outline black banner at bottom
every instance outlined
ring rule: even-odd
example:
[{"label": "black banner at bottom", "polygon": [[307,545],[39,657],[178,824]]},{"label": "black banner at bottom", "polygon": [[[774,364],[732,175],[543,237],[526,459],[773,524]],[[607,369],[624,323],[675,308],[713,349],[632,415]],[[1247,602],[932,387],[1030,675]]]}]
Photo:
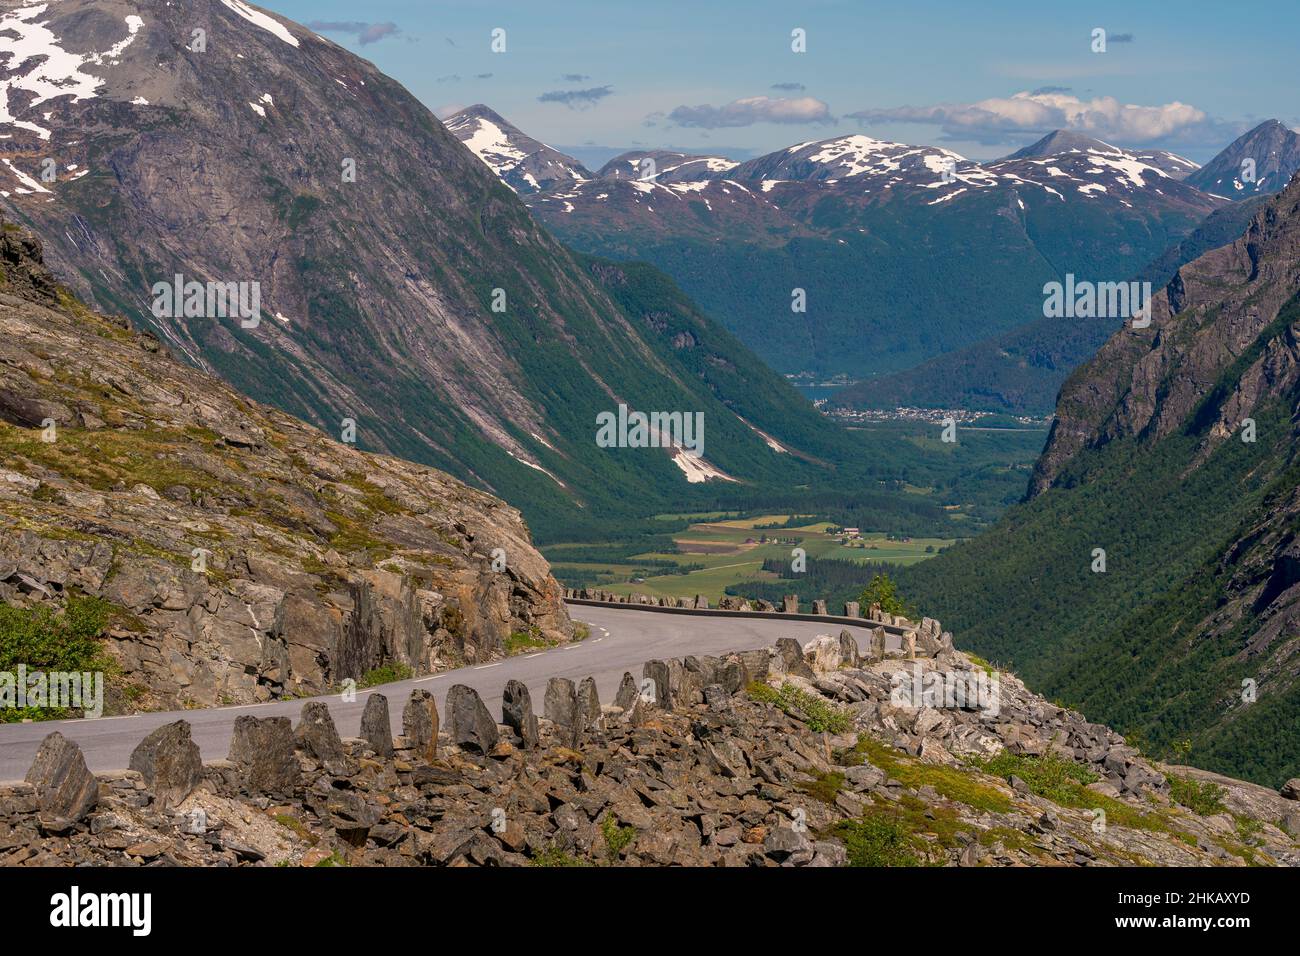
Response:
[{"label": "black banner at bottom", "polygon": [[1263,929],[1275,934],[1293,925],[1294,875],[1286,871],[1255,869],[864,869],[813,870],[557,869],[204,869],[77,869],[0,869],[9,931],[32,935],[99,937],[116,945],[197,940],[230,929],[270,942],[287,932],[296,940],[323,936],[354,940],[354,934],[417,925],[425,918],[477,920],[506,912],[511,922],[534,915],[544,922],[580,918],[584,933],[607,924],[609,931],[626,930],[630,911],[642,924],[721,906],[754,917],[765,911],[791,930],[857,938],[867,924],[874,934],[959,933],[965,920],[988,927],[990,921],[1013,920],[1017,933],[1040,926],[1057,934],[1064,929],[1081,940],[1120,935],[1199,933],[1225,943],[1235,934]]}]

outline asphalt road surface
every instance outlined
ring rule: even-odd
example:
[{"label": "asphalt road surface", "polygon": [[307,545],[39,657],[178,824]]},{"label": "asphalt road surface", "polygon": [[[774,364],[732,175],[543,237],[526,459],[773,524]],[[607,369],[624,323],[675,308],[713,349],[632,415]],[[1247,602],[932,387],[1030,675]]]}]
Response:
[{"label": "asphalt road surface", "polygon": [[[549,677],[567,677],[576,682],[590,675],[595,678],[602,703],[610,703],[626,671],[639,680],[644,661],[767,647],[782,637],[792,637],[803,643],[820,634],[839,635],[841,624],[774,619],[680,615],[638,610],[574,605],[569,609],[574,619],[589,624],[591,633],[585,641],[485,664],[397,682],[358,691],[354,702],[346,702],[338,694],[317,698],[326,702],[342,736],[358,735],[361,715],[369,694],[378,692],[387,695],[394,734],[401,734],[401,712],[411,690],[424,687],[436,696],[440,715],[445,715],[444,694],[454,684],[465,684],[477,690],[493,717],[500,721],[503,688],[509,679],[517,679],[529,687],[535,712],[541,717],[544,691]],[[227,757],[235,717],[248,713],[259,717],[289,715],[296,726],[304,699],[259,704],[103,718],[0,725],[0,782],[18,781],[24,777],[44,737],[55,729],[80,745],[92,772],[126,770],[132,750],[151,730],[178,719],[188,720],[204,761]],[[847,626],[862,648],[867,646],[869,627]],[[898,647],[900,638],[890,635],[890,647]]]}]

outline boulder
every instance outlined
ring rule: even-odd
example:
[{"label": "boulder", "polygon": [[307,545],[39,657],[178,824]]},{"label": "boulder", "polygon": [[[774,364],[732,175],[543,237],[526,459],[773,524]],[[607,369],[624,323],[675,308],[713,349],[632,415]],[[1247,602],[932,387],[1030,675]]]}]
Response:
[{"label": "boulder", "polygon": [[803,649],[798,642],[791,638],[781,638],[775,643],[776,656],[784,673],[794,676],[804,677],[809,680],[815,679],[815,674],[804,658]]},{"label": "boulder", "polygon": [[533,709],[530,692],[522,682],[512,679],[507,682],[503,695],[503,723],[511,728],[521,740],[524,748],[529,749],[537,747],[540,739],[538,721]]},{"label": "boulder", "polygon": [[1292,778],[1285,783],[1280,789],[1281,796],[1289,800],[1300,800],[1300,778]]},{"label": "boulder", "polygon": [[859,602],[846,602],[844,605],[844,617],[858,618],[860,615],[860,607]]},{"label": "boulder", "polygon": [[803,658],[814,673],[825,673],[837,671],[841,661],[841,647],[839,639],[826,635],[821,635],[806,643],[802,648]]},{"label": "boulder", "polygon": [[436,759],[437,752],[439,725],[439,717],[435,700],[432,694],[422,689],[412,690],[403,712],[403,733],[410,748],[423,760],[430,761]]},{"label": "boulder", "polygon": [[813,603],[812,613],[816,615],[827,615],[827,602],[823,599],[815,599]]},{"label": "boulder", "polygon": [[191,725],[186,720],[178,720],[155,729],[134,749],[129,759],[129,769],[139,772],[153,795],[158,809],[166,809],[176,806],[190,794],[203,778],[203,768],[199,748],[191,739]]},{"label": "boulder", "polygon": [[258,719],[248,714],[236,718],[228,758],[239,767],[241,784],[244,790],[251,794],[280,795],[292,792],[299,780],[300,770],[294,747],[294,735],[289,718],[281,716]]},{"label": "boulder", "polygon": [[798,613],[799,600],[798,595],[783,595],[783,613]]},{"label": "boulder", "polygon": [[84,819],[98,803],[98,783],[89,770],[79,746],[56,731],[45,737],[24,780],[36,790],[38,808],[44,822],[58,829],[69,828]]},{"label": "boulder", "polygon": [[295,732],[295,740],[297,748],[312,757],[331,773],[342,773],[349,762],[341,739],[327,705],[321,701],[308,701],[302,708],[299,724]]},{"label": "boulder", "polygon": [[390,758],[394,751],[388,702],[385,694],[371,693],[368,697],[361,717],[360,736],[376,754],[385,759]]},{"label": "boulder", "polygon": [[499,730],[476,690],[462,684],[456,684],[449,689],[445,703],[450,735],[454,744],[463,750],[485,754],[489,753],[499,743]]},{"label": "boulder", "polygon": [[587,677],[580,682],[577,689],[577,703],[579,712],[588,728],[599,726],[602,717],[601,706],[595,681],[593,677]]},{"label": "boulder", "polygon": [[841,663],[853,667],[858,667],[861,655],[855,638],[849,630],[845,629],[840,632],[839,638]]},{"label": "boulder", "polygon": [[544,713],[546,718],[552,722],[557,740],[564,746],[572,748],[577,747],[581,738],[582,720],[579,710],[576,691],[573,682],[565,678],[551,678],[548,682],[544,699]]},{"label": "boulder", "polygon": [[763,842],[764,853],[768,857],[778,863],[782,863],[796,854],[808,854],[811,858],[812,843],[804,833],[798,832],[789,827],[776,827],[769,832]]},{"label": "boulder", "polygon": [[630,711],[636,700],[639,693],[637,682],[630,672],[625,672],[614,700],[614,704],[625,712]]}]

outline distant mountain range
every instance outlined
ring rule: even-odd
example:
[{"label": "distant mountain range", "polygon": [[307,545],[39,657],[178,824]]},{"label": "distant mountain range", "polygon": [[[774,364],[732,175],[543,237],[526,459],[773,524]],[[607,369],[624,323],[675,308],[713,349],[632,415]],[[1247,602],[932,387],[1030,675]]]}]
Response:
[{"label": "distant mountain range", "polygon": [[[185,0],[166,4],[67,0],[0,12],[0,49],[19,55],[4,83],[9,114],[0,190],[6,212],[44,238],[47,262],[81,296],[146,328],[188,361],[338,437],[354,428],[356,445],[440,467],[519,506],[539,535],[571,534],[691,503],[693,494],[713,502],[712,486],[788,486],[832,473],[857,446],[661,275],[646,267],[619,265],[572,254],[536,223],[499,175],[520,190],[581,182],[584,170],[481,109],[452,122],[473,153],[406,90],[365,61],[300,25],[233,0]],[[597,415],[619,408],[704,415],[706,440],[698,458],[662,436],[661,447],[602,449],[595,444]],[[258,295],[253,321],[191,313],[158,301],[157,284],[172,288],[175,278]],[[189,47],[195,23],[207,25],[206,49]],[[57,158],[53,176],[42,177],[47,157]]]},{"label": "distant mountain range", "polygon": [[[1171,269],[1204,251],[1207,237],[1234,234],[1250,215],[1226,201],[1241,191],[1209,190],[1204,171],[1239,166],[1247,155],[1259,154],[1251,195],[1274,191],[1300,164],[1293,132],[1272,120],[1241,137],[1203,170],[1189,160],[1166,151],[1125,149],[1069,131],[1057,131],[999,161],[977,164],[943,148],[886,143],[860,134],[801,144],[741,163],[723,157],[648,150],[617,156],[594,175],[583,169],[524,196],[531,209],[556,235],[575,248],[649,261],[672,275],[692,297],[781,373],[844,374],[864,381],[836,397],[851,406],[959,406],[1001,411],[1047,412],[1067,373],[1105,341],[1115,323],[1043,319],[1043,285],[1072,274],[1079,280],[1120,281]],[[503,120],[496,125],[516,152],[527,155],[530,138]],[[486,108],[475,106],[446,121],[458,130]],[[805,290],[807,312],[791,312],[793,289]]]}]

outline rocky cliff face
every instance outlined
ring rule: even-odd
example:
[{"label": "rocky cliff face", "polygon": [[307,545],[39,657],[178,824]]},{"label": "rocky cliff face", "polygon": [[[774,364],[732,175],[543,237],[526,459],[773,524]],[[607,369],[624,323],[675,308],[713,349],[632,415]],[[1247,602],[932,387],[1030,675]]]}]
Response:
[{"label": "rocky cliff face", "polygon": [[[1283,307],[1300,291],[1300,181],[1297,177],[1280,195],[1256,212],[1244,234],[1234,242],[1211,251],[1179,269],[1165,290],[1155,296],[1151,326],[1145,329],[1125,328],[1114,335],[1065,385],[1058,401],[1057,419],[1031,482],[1030,495],[1044,492],[1078,451],[1127,435],[1153,443],[1190,423],[1194,413],[1211,418],[1196,425],[1206,431],[1205,449],[1235,433],[1244,417],[1265,398],[1287,394],[1296,384],[1296,344],[1289,329],[1271,329]],[[1210,408],[1200,407],[1231,368],[1232,378]],[[1232,368],[1241,359],[1244,367]]]},{"label": "rocky cliff face", "polygon": [[146,707],[253,702],[285,694],[313,694],[385,664],[402,664],[420,672],[499,655],[512,631],[530,630],[558,641],[572,632],[559,589],[516,510],[431,468],[365,453],[327,438],[300,421],[245,399],[216,378],[175,361],[154,335],[133,333],[125,321],[91,312],[51,279],[34,238],[4,223],[0,259],[0,599],[21,607],[60,603],[72,591],[100,597],[114,609],[105,644],[122,669],[119,690]]}]

